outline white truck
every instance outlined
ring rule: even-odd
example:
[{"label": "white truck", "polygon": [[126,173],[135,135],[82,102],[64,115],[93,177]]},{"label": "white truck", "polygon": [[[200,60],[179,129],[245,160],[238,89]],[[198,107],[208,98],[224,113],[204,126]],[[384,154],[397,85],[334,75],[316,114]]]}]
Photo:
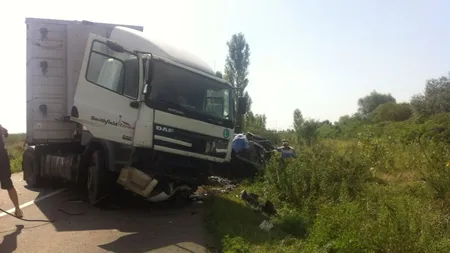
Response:
[{"label": "white truck", "polygon": [[166,200],[178,192],[189,194],[197,189],[211,173],[212,169],[220,168],[230,162],[236,113],[245,114],[247,100],[243,97],[234,102],[232,85],[216,76],[212,68],[193,55],[144,34],[143,27],[89,22],[27,18],[27,115],[26,150],[23,157],[24,180],[32,187],[37,187],[45,180],[62,180],[76,183],[84,188],[89,204],[96,205],[116,186],[121,186],[151,201]]}]

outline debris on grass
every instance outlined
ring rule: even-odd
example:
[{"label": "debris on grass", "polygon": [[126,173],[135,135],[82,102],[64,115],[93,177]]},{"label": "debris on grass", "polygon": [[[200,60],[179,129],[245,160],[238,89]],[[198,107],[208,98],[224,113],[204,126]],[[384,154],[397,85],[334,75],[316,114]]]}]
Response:
[{"label": "debris on grass", "polygon": [[274,226],[270,221],[264,220],[259,226],[260,229],[264,231],[269,232]]},{"label": "debris on grass", "polygon": [[274,215],[278,214],[273,204],[270,200],[267,200],[261,203],[259,201],[259,195],[252,193],[247,193],[247,191],[242,189],[240,198],[246,203],[260,211],[265,213],[269,215]]}]

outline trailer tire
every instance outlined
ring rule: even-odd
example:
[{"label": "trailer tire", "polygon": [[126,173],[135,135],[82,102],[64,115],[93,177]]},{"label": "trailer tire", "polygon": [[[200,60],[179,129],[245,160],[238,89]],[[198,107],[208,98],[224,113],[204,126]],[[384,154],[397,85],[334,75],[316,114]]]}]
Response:
[{"label": "trailer tire", "polygon": [[88,159],[87,170],[87,178],[86,182],[87,196],[88,202],[93,206],[97,206],[101,205],[103,201],[107,197],[108,189],[111,185],[110,183],[111,179],[106,167],[106,158],[102,150],[97,148],[92,151],[94,152],[89,152],[90,156]]},{"label": "trailer tire", "polygon": [[42,180],[40,176],[40,164],[39,155],[36,154],[36,150],[30,147],[29,147],[24,151],[23,155],[22,166],[23,174],[23,178],[29,187],[36,188],[42,186]]}]

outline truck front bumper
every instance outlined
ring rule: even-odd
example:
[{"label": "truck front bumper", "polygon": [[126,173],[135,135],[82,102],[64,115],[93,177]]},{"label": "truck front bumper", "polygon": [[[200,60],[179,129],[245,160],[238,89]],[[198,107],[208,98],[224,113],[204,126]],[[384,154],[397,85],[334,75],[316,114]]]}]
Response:
[{"label": "truck front bumper", "polygon": [[118,184],[122,185],[125,189],[130,190],[146,198],[149,197],[153,190],[156,186],[158,184],[158,180],[155,179],[141,171],[135,168],[131,167],[123,167],[117,180]]},{"label": "truck front bumper", "polygon": [[159,191],[154,191],[157,184],[159,183],[158,180],[133,167],[124,167],[121,171],[119,176],[116,182],[124,187],[124,189],[129,190],[140,195],[145,198],[149,201],[153,202],[157,202],[164,201],[170,198],[180,191],[191,192],[192,188],[187,185],[179,185],[174,188],[173,183],[169,183],[169,192]]}]

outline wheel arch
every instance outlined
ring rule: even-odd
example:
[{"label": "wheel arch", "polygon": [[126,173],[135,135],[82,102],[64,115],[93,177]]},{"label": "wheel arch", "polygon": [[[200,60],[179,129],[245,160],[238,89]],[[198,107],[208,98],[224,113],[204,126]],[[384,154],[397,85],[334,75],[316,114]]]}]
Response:
[{"label": "wheel arch", "polygon": [[115,171],[115,160],[114,145],[111,141],[95,138],[91,133],[87,131],[83,131],[82,135],[82,139],[81,144],[86,147],[82,157],[82,164],[86,164],[89,158],[90,160],[90,155],[93,150],[101,150],[105,158],[105,167],[110,171]]}]

